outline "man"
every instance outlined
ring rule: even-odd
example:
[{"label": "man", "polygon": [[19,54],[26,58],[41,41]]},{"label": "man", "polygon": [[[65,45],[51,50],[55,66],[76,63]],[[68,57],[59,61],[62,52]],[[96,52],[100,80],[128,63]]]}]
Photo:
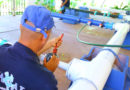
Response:
[{"label": "man", "polygon": [[60,13],[64,14],[65,10],[65,8],[69,8],[70,4],[70,0],[62,0],[61,8],[61,12]]},{"label": "man", "polygon": [[59,61],[57,57],[53,55],[50,61],[46,62],[46,58],[44,61],[44,66],[39,63],[39,59],[38,56],[45,51],[51,47],[56,45],[60,46],[62,41],[58,41],[60,40],[60,37],[51,40],[47,42],[51,32],[51,30],[54,25],[53,18],[52,20],[51,14],[45,7],[39,6],[35,6],[31,5],[26,8],[21,19],[20,30],[21,30],[21,34],[18,42],[17,42],[12,46],[9,44],[7,44],[0,46],[0,90],[46,90],[57,90],[57,82],[53,74],[58,65]]}]

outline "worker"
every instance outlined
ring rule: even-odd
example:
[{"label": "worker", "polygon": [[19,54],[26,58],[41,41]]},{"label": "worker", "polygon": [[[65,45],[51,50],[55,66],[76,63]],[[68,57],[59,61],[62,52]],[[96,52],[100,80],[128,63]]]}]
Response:
[{"label": "worker", "polygon": [[0,90],[57,90],[57,82],[53,73],[56,69],[58,65],[59,61],[59,60],[54,54],[52,57],[50,60],[51,61],[46,62],[46,58],[45,57],[44,64],[45,65],[41,65],[38,56],[45,51],[50,48],[55,46],[56,44],[58,47],[62,44],[62,40],[61,42],[60,37],[55,38],[49,41],[48,42],[49,35],[50,37],[52,27],[54,26],[54,22],[51,16],[51,13],[45,7],[32,5],[26,8],[23,14],[21,19],[20,30],[21,32],[19,40],[14,45],[6,44],[0,46]]},{"label": "worker", "polygon": [[61,12],[60,13],[64,14],[65,12],[65,8],[69,8],[70,4],[70,0],[62,0],[61,8]]}]

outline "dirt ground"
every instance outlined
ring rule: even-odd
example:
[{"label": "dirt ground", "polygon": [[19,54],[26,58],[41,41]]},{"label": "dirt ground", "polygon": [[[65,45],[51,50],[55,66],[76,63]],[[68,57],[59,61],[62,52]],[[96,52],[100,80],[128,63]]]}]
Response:
[{"label": "dirt ground", "polygon": [[[60,61],[67,62],[71,61],[74,58],[80,58],[84,55],[89,53],[90,50],[93,46],[88,45],[81,43],[76,40],[76,36],[77,32],[83,25],[84,24],[77,24],[75,25],[63,23],[61,20],[57,19],[55,19],[55,26],[52,33],[51,38],[56,37],[64,33],[63,42],[62,46],[58,49],[58,54]],[[2,18],[1,16],[0,21],[0,30],[4,30],[2,31],[0,31],[0,38],[3,38],[10,42],[14,43],[15,42],[18,40],[20,33],[18,29],[19,28],[19,24],[20,18],[22,16],[14,17],[9,17],[11,16]],[[114,31],[106,29],[102,29],[98,27],[92,26],[87,26],[81,33],[80,35],[80,39],[85,41],[93,43],[106,44],[110,39],[113,35]],[[70,82],[66,77],[65,71],[58,68],[57,69],[54,74],[58,82],[58,89],[61,90],[67,90],[67,89],[69,86]],[[130,56],[130,51],[123,49],[121,49],[120,52],[121,53],[125,55],[126,55]],[[45,53],[52,52],[52,49],[51,49]],[[9,22],[8,20],[13,20]],[[10,30],[9,32],[7,31]],[[17,25],[16,23],[17,21]],[[11,18],[13,19],[10,19]],[[10,23],[11,22],[13,23]],[[8,32],[5,32],[6,31]]]}]

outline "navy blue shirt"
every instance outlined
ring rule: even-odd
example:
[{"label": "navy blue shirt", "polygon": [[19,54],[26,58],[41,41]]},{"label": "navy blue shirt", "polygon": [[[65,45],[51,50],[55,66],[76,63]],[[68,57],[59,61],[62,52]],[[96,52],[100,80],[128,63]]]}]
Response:
[{"label": "navy blue shirt", "polygon": [[[68,0],[66,4],[63,6],[68,7],[70,6],[70,0]],[[62,0],[64,4],[65,1],[66,0]]]},{"label": "navy blue shirt", "polygon": [[[13,86],[18,90],[22,89],[20,90],[57,90],[57,82],[52,72],[48,71],[44,66],[40,65],[38,56],[30,49],[21,44],[17,42],[12,46],[8,44],[7,44],[0,46],[0,88],[5,88],[10,87],[8,88],[13,88]],[[7,83],[9,82],[6,80],[10,80],[11,83]],[[8,79],[6,79],[7,77]]]}]

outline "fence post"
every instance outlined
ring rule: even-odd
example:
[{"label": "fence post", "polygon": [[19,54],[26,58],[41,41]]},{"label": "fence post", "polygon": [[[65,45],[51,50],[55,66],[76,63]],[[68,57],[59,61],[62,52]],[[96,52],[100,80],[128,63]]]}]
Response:
[{"label": "fence post", "polygon": [[15,0],[13,0],[13,16],[15,16]]}]

